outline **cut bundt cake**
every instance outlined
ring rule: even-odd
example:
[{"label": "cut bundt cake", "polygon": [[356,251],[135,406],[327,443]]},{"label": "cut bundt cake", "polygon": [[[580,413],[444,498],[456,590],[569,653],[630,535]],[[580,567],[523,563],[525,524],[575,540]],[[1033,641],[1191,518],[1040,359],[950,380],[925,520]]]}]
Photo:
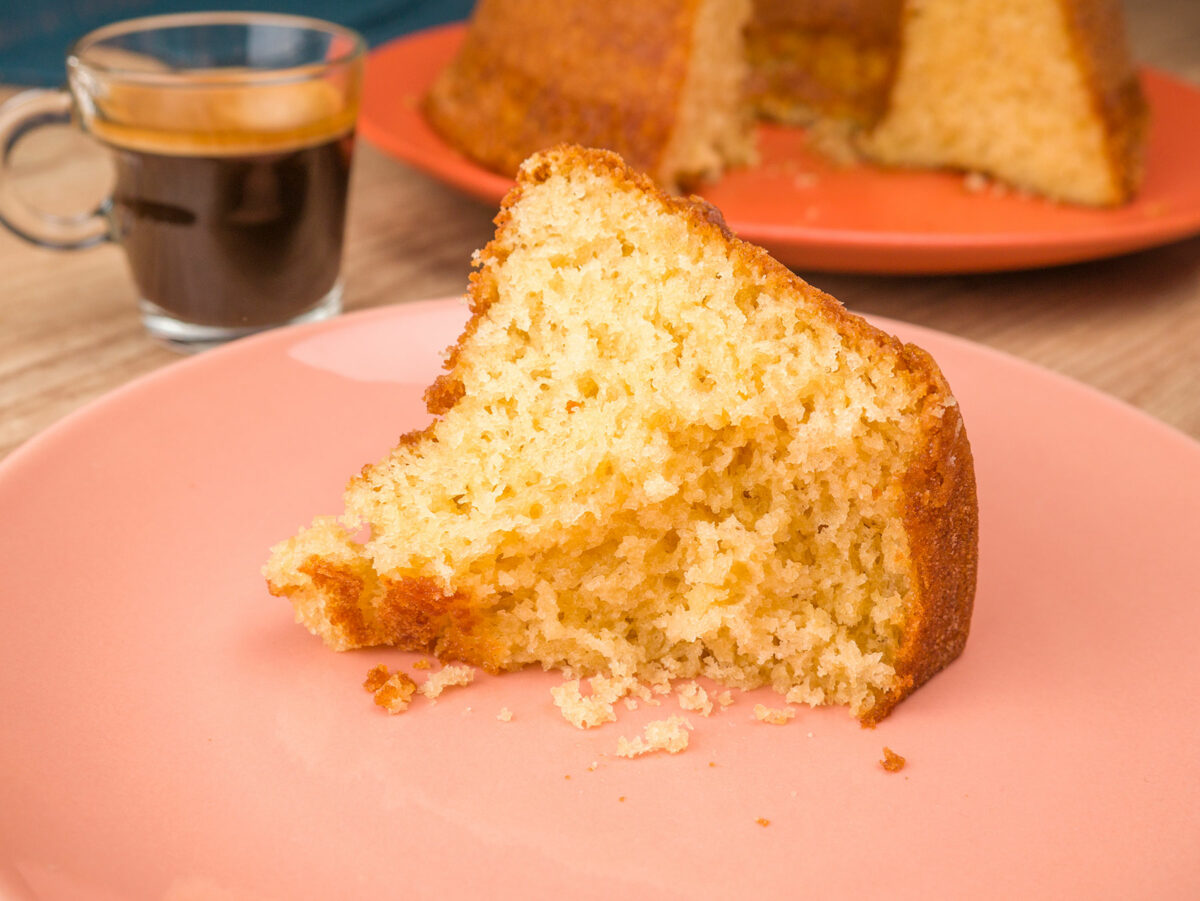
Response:
[{"label": "cut bundt cake", "polygon": [[748,162],[753,156],[752,116],[741,101],[745,69],[739,35],[749,11],[749,0],[650,0],[631,4],[544,0],[481,0],[475,8],[463,45],[451,64],[442,71],[423,103],[429,123],[463,153],[490,169],[513,176],[527,155],[562,141],[610,148],[672,190],[718,173],[726,166]]},{"label": "cut bundt cake", "polygon": [[424,100],[427,118],[446,140],[486,167],[511,175],[528,154],[562,140],[613,149],[672,189],[746,162],[752,155],[751,117],[757,115],[819,128],[821,145],[886,165],[954,169],[985,174],[1059,201],[1108,206],[1130,200],[1141,181],[1147,109],[1128,49],[1119,0],[752,0],[659,0],[636,4],[597,4],[575,0],[481,0],[469,24],[464,43]]},{"label": "cut bundt cake", "polygon": [[971,616],[977,561],[977,512],[972,457],[957,403],[933,359],[864,322],[761,251],[731,236],[714,207],[665,194],[610,152],[561,146],[530,158],[502,207],[494,240],[477,256],[468,296],[472,316],[425,398],[435,419],[349,483],[342,516],[323,518],[275,548],[264,571],[271,591],[292,601],[297,619],[335,650],[387,644],[500,671],[532,664],[618,679],[711,678],[731,688],[771,686],[795,702],[845,704],[865,723],[874,722],[963,651]]}]

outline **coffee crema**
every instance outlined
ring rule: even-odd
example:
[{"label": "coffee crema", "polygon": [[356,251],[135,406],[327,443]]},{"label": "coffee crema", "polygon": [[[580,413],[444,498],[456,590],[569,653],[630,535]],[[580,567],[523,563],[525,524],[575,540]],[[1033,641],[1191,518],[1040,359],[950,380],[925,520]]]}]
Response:
[{"label": "coffee crema", "polygon": [[347,191],[353,148],[354,109],[340,106],[340,96],[329,84],[307,83],[199,90],[163,98],[162,93],[128,87],[110,98],[89,124],[90,132],[114,153],[116,176],[110,215],[142,297],[175,318],[200,325],[251,329],[289,320],[318,305],[337,284],[342,256]]}]

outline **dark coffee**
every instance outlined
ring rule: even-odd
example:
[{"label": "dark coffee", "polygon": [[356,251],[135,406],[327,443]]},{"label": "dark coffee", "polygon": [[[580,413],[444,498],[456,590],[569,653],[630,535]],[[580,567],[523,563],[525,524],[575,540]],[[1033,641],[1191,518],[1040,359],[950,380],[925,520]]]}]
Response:
[{"label": "dark coffee", "polygon": [[115,154],[116,178],[111,216],[142,297],[180,320],[201,325],[250,328],[285,322],[311,309],[328,294],[338,279],[342,252],[347,189],[353,145],[351,132],[304,146],[213,155],[153,151],[105,141]]}]

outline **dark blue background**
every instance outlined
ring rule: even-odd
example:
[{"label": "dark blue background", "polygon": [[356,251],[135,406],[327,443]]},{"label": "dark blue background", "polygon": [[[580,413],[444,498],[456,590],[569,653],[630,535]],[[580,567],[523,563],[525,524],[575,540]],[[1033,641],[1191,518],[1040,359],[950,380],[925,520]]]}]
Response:
[{"label": "dark blue background", "polygon": [[162,13],[207,10],[255,10],[301,14],[326,19],[358,30],[372,47],[403,34],[446,22],[467,18],[474,0],[281,0],[213,0],[207,4],[179,0],[0,0],[0,83],[15,85],[59,85],[65,82],[64,58],[68,47],[77,38],[95,28],[123,19]]}]

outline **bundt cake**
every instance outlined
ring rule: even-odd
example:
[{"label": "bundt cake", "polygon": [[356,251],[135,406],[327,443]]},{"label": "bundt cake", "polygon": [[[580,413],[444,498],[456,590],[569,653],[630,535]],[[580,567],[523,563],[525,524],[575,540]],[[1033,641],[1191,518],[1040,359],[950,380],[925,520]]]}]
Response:
[{"label": "bundt cake", "polygon": [[714,207],[666,194],[610,152],[560,145],[526,161],[498,216],[496,237],[477,255],[468,294],[471,317],[425,398],[434,420],[349,482],[342,516],[322,518],[274,548],[264,571],[271,593],[289,598],[298,620],[335,650],[387,644],[501,672],[531,664],[617,679],[711,678],[729,687],[772,686],[793,702],[845,704],[865,723],[873,723],[962,652],[971,618],[977,559],[977,512],[972,457],[958,406],[935,362],[922,350],[887,336],[800,279],[760,249],[733,238]]},{"label": "bundt cake", "polygon": [[753,114],[816,127],[840,140],[823,142],[884,165],[958,169],[985,174],[1053,199],[1090,205],[1116,205],[1131,198],[1140,182],[1147,110],[1126,44],[1120,0],[752,0],[658,0],[637,4],[595,4],[573,0],[480,0],[460,50],[425,98],[426,117],[445,139],[482,165],[510,175],[527,154],[561,140],[614,149],[672,189],[751,159]]}]

